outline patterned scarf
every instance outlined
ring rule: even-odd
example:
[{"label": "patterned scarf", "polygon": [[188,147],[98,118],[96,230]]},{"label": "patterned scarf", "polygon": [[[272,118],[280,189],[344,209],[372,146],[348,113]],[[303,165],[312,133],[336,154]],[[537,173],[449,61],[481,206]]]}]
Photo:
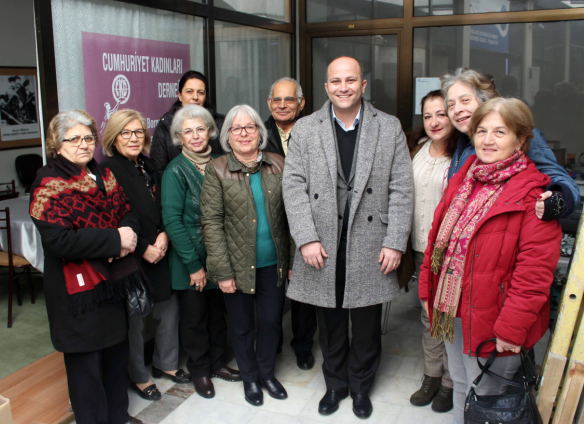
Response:
[{"label": "patterned scarf", "polygon": [[[477,157],[470,167],[447,212],[442,222],[434,245],[434,249],[431,259],[431,270],[436,276],[440,271],[440,276],[433,307],[433,317],[431,330],[433,337],[447,339],[452,343],[454,338],[453,323],[456,316],[461,295],[465,261],[470,241],[478,225],[486,215],[505,187],[510,178],[526,169],[527,161],[524,151],[517,151],[511,157],[499,162],[491,164],[484,164]],[[477,182],[481,182],[485,185],[480,189],[474,198],[469,202]]]},{"label": "patterned scarf", "polygon": [[[83,229],[116,229],[126,213],[130,212],[130,204],[123,190],[109,169],[100,167],[94,159],[87,165],[102,182],[105,190],[100,189],[99,185],[86,171],[59,155],[51,163],[40,170],[31,190],[30,214],[38,227],[61,227],[75,231]],[[143,283],[146,288],[151,290],[150,284],[139,267],[135,254],[129,254],[123,258],[108,262],[107,258],[99,259],[62,259],[63,272],[67,291],[69,295],[68,314],[77,315],[101,306],[102,302],[123,299],[126,291]]]},{"label": "patterned scarf", "polygon": [[263,156],[262,157],[262,152],[260,151],[257,158],[253,161],[249,162],[244,162],[237,158],[238,157],[234,154],[235,159],[243,166],[244,170],[244,172],[255,173],[259,171],[261,164]]}]

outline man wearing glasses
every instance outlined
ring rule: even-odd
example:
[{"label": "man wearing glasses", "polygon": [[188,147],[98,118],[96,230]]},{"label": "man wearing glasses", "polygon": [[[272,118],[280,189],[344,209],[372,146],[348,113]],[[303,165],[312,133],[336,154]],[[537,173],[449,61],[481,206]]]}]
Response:
[{"label": "man wearing glasses", "polygon": [[277,153],[283,156],[287,156],[289,136],[294,125],[301,116],[305,103],[300,84],[293,78],[285,77],[278,80],[272,85],[267,102],[271,112],[271,115],[264,123],[268,132],[268,145],[263,151]]},{"label": "man wearing glasses", "polygon": [[291,234],[300,251],[295,256],[288,297],[317,306],[320,345],[323,355],[323,370],[327,391],[319,404],[319,414],[328,415],[338,410],[340,401],[352,393],[354,414],[360,418],[369,418],[373,409],[369,396],[381,358],[381,324],[382,304],[398,297],[400,292],[396,272],[409,237],[413,204],[413,187],[412,168],[405,137],[398,119],[378,110],[362,98],[367,85],[361,64],[352,57],[339,57],[328,65],[325,87],[329,99],[320,110],[298,121],[292,132],[283,178],[283,195]]},{"label": "man wearing glasses", "polygon": [[[276,153],[286,157],[288,150],[288,141],[293,127],[297,120],[301,117],[305,102],[300,84],[294,79],[285,76],[273,83],[267,102],[271,112],[271,116],[264,123],[268,132],[268,143],[264,151]],[[297,366],[303,370],[311,370],[314,365],[314,357],[312,353],[313,341],[317,326],[315,306],[292,300],[291,305],[291,314],[293,338],[290,343],[297,357]],[[282,351],[283,339],[283,332],[281,333],[278,352]]]}]

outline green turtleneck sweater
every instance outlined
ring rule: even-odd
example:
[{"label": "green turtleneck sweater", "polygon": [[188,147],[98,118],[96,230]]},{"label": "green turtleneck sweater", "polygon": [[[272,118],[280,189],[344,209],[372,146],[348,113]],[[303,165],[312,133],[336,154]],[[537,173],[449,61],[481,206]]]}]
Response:
[{"label": "green turtleneck sweater", "polygon": [[254,199],[256,210],[256,218],[257,222],[256,233],[256,268],[260,268],[276,264],[277,262],[277,252],[272,237],[265,205],[265,200],[263,190],[261,184],[261,180],[260,171],[251,174],[250,183]]}]

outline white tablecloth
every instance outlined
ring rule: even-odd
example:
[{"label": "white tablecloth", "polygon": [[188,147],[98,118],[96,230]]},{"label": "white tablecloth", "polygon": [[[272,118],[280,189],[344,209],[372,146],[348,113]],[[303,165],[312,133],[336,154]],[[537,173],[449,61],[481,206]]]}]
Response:
[{"label": "white tablecloth", "polygon": [[[23,256],[31,263],[34,268],[42,272],[44,268],[44,254],[40,235],[29,214],[29,197],[25,196],[3,201],[0,201],[0,209],[10,208],[10,214],[12,238],[12,247],[13,253]],[[8,251],[7,236],[7,232],[4,230],[0,230],[0,248],[4,251]]]}]

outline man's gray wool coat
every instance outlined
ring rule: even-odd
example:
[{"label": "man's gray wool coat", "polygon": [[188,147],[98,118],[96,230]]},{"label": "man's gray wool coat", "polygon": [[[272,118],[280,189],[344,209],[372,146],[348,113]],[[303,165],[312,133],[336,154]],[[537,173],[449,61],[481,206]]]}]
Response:
[{"label": "man's gray wool coat", "polygon": [[[412,166],[404,134],[397,118],[377,110],[368,102],[364,100],[357,151],[357,159],[348,225],[346,281],[343,308],[357,308],[386,302],[399,297],[399,287],[395,270],[385,276],[381,271],[379,257],[382,246],[405,252],[411,227],[413,204],[413,185]],[[342,223],[337,208],[337,178],[338,166],[336,140],[330,100],[319,111],[297,121],[292,131],[283,176],[283,196],[291,234],[298,248],[310,242],[319,241],[328,255],[324,268],[319,270],[306,264],[301,253],[296,252],[290,285],[287,294],[289,298],[313,305],[332,308],[336,307],[335,294],[335,277],[339,227]]]}]

